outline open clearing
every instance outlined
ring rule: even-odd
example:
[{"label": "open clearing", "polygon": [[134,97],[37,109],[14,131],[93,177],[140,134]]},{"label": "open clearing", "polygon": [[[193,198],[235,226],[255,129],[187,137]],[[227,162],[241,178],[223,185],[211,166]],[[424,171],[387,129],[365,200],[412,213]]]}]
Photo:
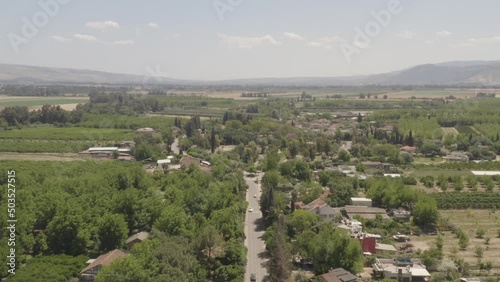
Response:
[{"label": "open clearing", "polygon": [[[470,264],[473,271],[478,271],[478,258],[475,253],[476,246],[481,246],[484,250],[482,261],[492,261],[493,267],[491,274],[500,273],[500,238],[498,238],[498,231],[500,228],[500,211],[494,212],[490,210],[440,210],[441,216],[445,218],[449,218],[450,223],[454,224],[465,232],[469,238],[469,244],[465,251],[458,251],[457,256],[461,257]],[[452,250],[454,246],[458,246],[458,240],[452,232],[446,231],[443,237],[444,241],[444,245],[443,249],[445,258],[452,256]],[[412,243],[416,243],[420,246],[435,247],[435,242],[436,236],[412,236]],[[490,237],[490,243],[486,245],[485,240],[481,238],[476,238],[476,231],[480,228],[484,229],[486,233],[483,238]],[[485,274],[484,270],[482,273]]]}]

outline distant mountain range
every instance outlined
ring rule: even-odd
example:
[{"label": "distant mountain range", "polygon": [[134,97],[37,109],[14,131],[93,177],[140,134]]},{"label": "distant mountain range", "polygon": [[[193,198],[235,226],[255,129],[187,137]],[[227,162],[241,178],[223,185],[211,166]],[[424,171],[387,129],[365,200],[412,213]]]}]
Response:
[{"label": "distant mountain range", "polygon": [[0,64],[0,82],[11,84],[131,84],[136,84],[215,85],[265,85],[288,86],[323,86],[346,85],[368,85],[372,84],[385,85],[445,85],[470,86],[482,85],[487,86],[500,85],[500,61],[457,61],[435,64],[426,64],[388,73],[361,76],[341,77],[305,77],[238,79],[214,81],[188,80],[173,79],[164,77],[146,76],[110,73],[90,70],[56,68],[20,65]]}]

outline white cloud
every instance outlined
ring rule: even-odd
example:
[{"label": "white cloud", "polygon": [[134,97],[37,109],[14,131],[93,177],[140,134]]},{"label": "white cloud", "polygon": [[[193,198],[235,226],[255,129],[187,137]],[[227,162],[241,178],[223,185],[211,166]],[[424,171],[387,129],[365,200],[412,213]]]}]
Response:
[{"label": "white cloud", "polygon": [[431,40],[427,40],[423,42],[428,45],[432,45],[434,42]]},{"label": "white cloud", "polygon": [[353,43],[354,46],[360,49],[368,49],[370,44],[370,41],[364,42],[360,42],[362,41],[355,40]]},{"label": "white cloud", "polygon": [[152,28],[153,29],[158,29],[160,26],[156,23],[150,22],[149,24],[148,22],[148,27]]},{"label": "white cloud", "polygon": [[309,41],[307,44],[307,46],[319,48],[330,49],[332,48],[334,44],[346,41],[342,38],[337,36],[332,36],[334,37],[322,37],[317,40],[313,41]]},{"label": "white cloud", "polygon": [[436,35],[440,37],[446,37],[452,35],[452,33],[446,30],[443,30],[436,33]]},{"label": "white cloud", "polygon": [[176,32],[172,34],[171,38],[176,39],[174,38],[179,38],[181,35],[182,34]]},{"label": "white cloud", "polygon": [[97,39],[97,38],[91,35],[85,34],[75,34],[72,36],[76,39],[87,41],[96,41]]},{"label": "white cloud", "polygon": [[131,45],[135,44],[135,41],[131,40],[117,40],[119,41],[115,41],[110,44],[117,45]]},{"label": "white cloud", "polygon": [[403,31],[395,35],[398,37],[404,39],[412,39],[417,35],[413,32],[409,31],[405,30],[407,31]]},{"label": "white cloud", "polygon": [[113,29],[119,29],[120,27],[119,23],[113,21],[109,21],[101,21],[89,22],[84,26],[91,28],[102,30]]},{"label": "white cloud", "polygon": [[59,36],[55,35],[57,36],[52,36],[51,38],[56,41],[59,42],[63,42],[72,41],[72,39],[71,38],[67,38],[60,36]]},{"label": "white cloud", "polygon": [[473,38],[469,38],[467,41],[467,42],[472,43],[483,43],[481,42],[487,43],[496,42],[500,42],[500,36],[491,36],[493,37],[489,37]]},{"label": "white cloud", "polygon": [[222,43],[229,47],[233,47],[245,49],[251,49],[255,47],[261,46],[263,44],[267,43],[273,45],[280,45],[281,43],[273,38],[271,35],[265,35],[261,37],[250,37],[232,36],[226,35],[228,34],[217,33],[217,35],[220,39]]},{"label": "white cloud", "polygon": [[468,48],[475,47],[479,46],[475,43],[469,42],[463,42],[465,43],[455,44],[450,44],[450,47],[457,48]]},{"label": "white cloud", "polygon": [[300,35],[296,34],[297,33],[285,32],[284,35],[286,37],[289,39],[298,40],[304,40],[305,38]]}]

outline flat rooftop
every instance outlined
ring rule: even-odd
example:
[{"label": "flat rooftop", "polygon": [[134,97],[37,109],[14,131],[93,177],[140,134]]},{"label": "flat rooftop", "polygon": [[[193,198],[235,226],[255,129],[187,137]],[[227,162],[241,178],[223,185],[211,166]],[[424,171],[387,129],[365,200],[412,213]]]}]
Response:
[{"label": "flat rooftop", "polygon": [[370,201],[372,200],[368,198],[356,197],[352,197],[351,200],[354,201]]},{"label": "flat rooftop", "polygon": [[500,171],[471,171],[472,174],[476,176],[489,176],[500,175]]},{"label": "flat rooftop", "polygon": [[381,215],[383,219],[389,219],[389,217],[384,209],[380,208],[372,207],[359,206],[347,205],[344,207],[342,207],[350,218],[351,218],[355,215],[358,215],[364,218],[369,219],[375,219],[377,215]]},{"label": "flat rooftop", "polygon": [[430,277],[430,273],[427,270],[425,266],[420,260],[412,259],[402,259],[401,262],[411,263],[411,265],[399,265],[395,263],[400,260],[394,259],[376,259],[376,263],[372,264],[375,271],[386,271],[392,273],[398,273],[400,268],[404,273],[410,273],[414,277]]},{"label": "flat rooftop", "polygon": [[384,251],[397,252],[397,250],[394,246],[389,244],[385,244],[377,243],[376,246],[376,250]]}]

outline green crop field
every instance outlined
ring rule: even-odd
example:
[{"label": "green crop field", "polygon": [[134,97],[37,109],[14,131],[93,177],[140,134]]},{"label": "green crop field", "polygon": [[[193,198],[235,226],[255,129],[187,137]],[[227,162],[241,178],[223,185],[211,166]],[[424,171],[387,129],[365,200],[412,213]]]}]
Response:
[{"label": "green crop field", "polygon": [[443,136],[443,132],[440,126],[435,118],[430,119],[421,117],[422,118],[403,118],[398,121],[398,127],[399,131],[403,134],[408,134],[411,129],[414,136],[418,136],[435,139],[439,139]]},{"label": "green crop field", "polygon": [[32,140],[6,139],[0,139],[0,152],[6,152],[29,153],[76,153],[84,150],[92,146],[97,145],[93,142],[87,141],[62,141],[52,140],[48,141]]},{"label": "green crop field", "polygon": [[40,140],[86,140],[90,141],[99,140],[117,141],[124,140],[132,140],[135,136],[135,132],[131,130],[108,128],[88,128],[76,127],[58,128],[52,127],[46,128],[30,128],[11,130],[0,131],[0,139],[20,139],[27,140],[31,139]]},{"label": "green crop field", "polygon": [[459,131],[454,127],[442,127],[441,129],[444,135],[458,135],[459,133]]}]

